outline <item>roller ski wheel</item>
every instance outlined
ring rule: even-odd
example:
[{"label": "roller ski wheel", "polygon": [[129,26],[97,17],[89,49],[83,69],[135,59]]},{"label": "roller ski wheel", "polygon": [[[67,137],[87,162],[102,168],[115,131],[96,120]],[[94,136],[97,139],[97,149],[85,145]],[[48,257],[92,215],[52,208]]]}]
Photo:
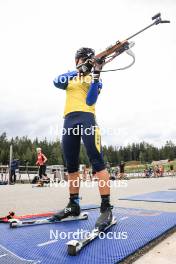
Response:
[{"label": "roller ski wheel", "polygon": [[75,245],[68,245],[68,254],[71,256],[76,256],[77,254],[77,250],[76,249],[79,244],[78,242],[77,245],[73,246]]},{"label": "roller ski wheel", "polygon": [[22,222],[16,219],[10,219],[9,222],[10,224],[10,228],[17,228],[17,225]]},{"label": "roller ski wheel", "polygon": [[89,236],[82,240],[72,240],[67,243],[68,248],[67,249],[68,255],[72,256],[76,256],[82,249],[90,243],[94,241],[92,240],[98,239],[99,235],[103,232],[104,232],[110,228],[117,223],[117,220],[113,217],[111,222],[110,222],[108,226],[105,227],[103,231],[101,231],[97,228],[94,228],[89,234]]}]

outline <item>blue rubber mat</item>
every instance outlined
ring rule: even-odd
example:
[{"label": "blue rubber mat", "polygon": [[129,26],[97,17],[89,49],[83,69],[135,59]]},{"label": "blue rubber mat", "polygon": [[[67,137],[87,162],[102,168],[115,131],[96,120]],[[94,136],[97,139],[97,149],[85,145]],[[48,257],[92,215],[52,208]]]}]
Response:
[{"label": "blue rubber mat", "polygon": [[[110,229],[108,235],[112,232],[110,238],[113,234],[114,239],[109,239],[106,237],[100,239],[98,238],[88,245],[76,256],[68,256],[66,242],[73,239],[71,236],[68,240],[68,235],[79,230],[91,230],[94,226],[96,220],[99,214],[99,209],[89,211],[89,219],[87,220],[46,225],[34,226],[13,229],[9,229],[9,225],[5,224],[0,224],[0,244],[5,248],[3,252],[1,247],[1,255],[6,254],[10,257],[7,253],[9,251],[21,258],[28,260],[33,260],[32,264],[36,263],[49,264],[83,264],[112,264],[120,262],[125,258],[144,246],[167,231],[176,226],[176,213],[171,213],[156,211],[152,211],[140,209],[113,208],[114,216],[118,219],[118,223]],[[67,234],[67,237],[61,237],[61,232]],[[13,262],[7,262],[10,263],[21,264],[21,262]],[[4,260],[2,256],[0,260]]]},{"label": "blue rubber mat", "polygon": [[2,246],[0,244],[0,263],[3,264],[34,264],[39,263],[39,262],[28,260],[21,258],[8,250]]},{"label": "blue rubber mat", "polygon": [[176,192],[164,191],[161,191],[157,192],[145,193],[140,195],[130,196],[119,198],[119,200],[125,200],[138,201],[155,202],[172,203],[176,203]]},{"label": "blue rubber mat", "polygon": [[88,204],[90,205],[81,205],[81,210],[87,210],[96,209],[100,208],[100,205],[92,204]]}]

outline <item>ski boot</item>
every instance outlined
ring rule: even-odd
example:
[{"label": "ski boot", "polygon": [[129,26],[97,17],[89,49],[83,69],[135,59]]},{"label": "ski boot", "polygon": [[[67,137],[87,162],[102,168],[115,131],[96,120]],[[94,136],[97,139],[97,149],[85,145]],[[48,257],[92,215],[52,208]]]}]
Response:
[{"label": "ski boot", "polygon": [[107,227],[111,225],[113,219],[112,210],[113,207],[108,203],[109,204],[101,204],[100,213],[101,213],[96,222],[95,227],[96,228],[100,231],[98,232],[104,231]]},{"label": "ski boot", "polygon": [[73,201],[70,201],[66,207],[62,210],[53,215],[50,219],[52,221],[59,221],[70,216],[79,216],[80,214],[81,209],[80,208],[79,204]]}]

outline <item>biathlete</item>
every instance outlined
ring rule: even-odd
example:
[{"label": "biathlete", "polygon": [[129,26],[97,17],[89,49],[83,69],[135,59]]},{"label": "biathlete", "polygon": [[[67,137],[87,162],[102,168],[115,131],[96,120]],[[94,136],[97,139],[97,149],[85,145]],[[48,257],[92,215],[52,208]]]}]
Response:
[{"label": "biathlete", "polygon": [[[53,216],[53,219],[60,220],[69,216],[77,216],[80,214],[79,195],[80,180],[79,177],[79,157],[81,138],[85,146],[89,159],[98,179],[99,185],[99,190],[101,197],[100,215],[96,222],[95,227],[102,230],[112,222],[112,207],[110,203],[110,198],[109,175],[106,169],[102,154],[100,132],[95,119],[95,104],[103,84],[100,79],[100,72],[103,66],[103,61],[96,63],[93,67],[90,61],[95,55],[94,49],[88,48],[80,48],[75,55],[75,61],[77,70],[65,73],[55,78],[54,85],[58,88],[66,90],[66,101],[64,115],[64,125],[62,142],[64,155],[68,172],[70,199],[66,208],[60,211]],[[79,183],[76,186],[75,182]]]},{"label": "biathlete", "polygon": [[35,149],[37,150],[37,158],[36,165],[39,165],[39,176],[40,180],[43,179],[47,178],[46,169],[46,163],[47,159],[45,155],[42,153],[42,149],[40,148]]}]

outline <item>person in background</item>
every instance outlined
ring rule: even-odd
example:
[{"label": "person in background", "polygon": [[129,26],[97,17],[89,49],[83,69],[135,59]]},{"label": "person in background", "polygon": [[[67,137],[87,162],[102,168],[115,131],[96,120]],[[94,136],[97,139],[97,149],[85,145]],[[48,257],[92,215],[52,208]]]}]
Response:
[{"label": "person in background", "polygon": [[152,177],[153,170],[151,166],[149,167],[146,166],[146,168],[144,170],[145,177]]},{"label": "person in background", "polygon": [[163,164],[160,164],[159,169],[160,173],[160,177],[163,177],[164,173],[164,168]]},{"label": "person in background", "polygon": [[154,173],[155,177],[160,177],[160,170],[159,165],[156,165],[154,168]]},{"label": "person in background", "polygon": [[42,153],[42,149],[40,148],[35,149],[37,150],[37,158],[36,165],[39,165],[39,176],[40,180],[42,179],[46,180],[44,179],[48,179],[46,172],[46,163],[47,159],[45,155]]},{"label": "person in background", "polygon": [[16,171],[19,167],[19,160],[17,159],[13,159],[11,163],[10,173],[9,177],[10,175],[9,180],[9,184],[11,184],[11,185],[16,183]]},{"label": "person in background", "polygon": [[121,161],[119,165],[119,172],[120,170],[119,176],[119,180],[126,179],[125,174],[125,165],[124,161]]},{"label": "person in background", "polygon": [[174,173],[174,166],[171,160],[168,160],[169,164],[169,171],[170,173]]},{"label": "person in background", "polygon": [[116,166],[115,171],[115,178],[118,179],[119,170],[119,166]]},{"label": "person in background", "polygon": [[153,171],[152,167],[150,166],[148,170],[148,176],[151,177],[152,177]]},{"label": "person in background", "polygon": [[148,177],[148,170],[146,165],[146,168],[144,170],[144,177]]}]

